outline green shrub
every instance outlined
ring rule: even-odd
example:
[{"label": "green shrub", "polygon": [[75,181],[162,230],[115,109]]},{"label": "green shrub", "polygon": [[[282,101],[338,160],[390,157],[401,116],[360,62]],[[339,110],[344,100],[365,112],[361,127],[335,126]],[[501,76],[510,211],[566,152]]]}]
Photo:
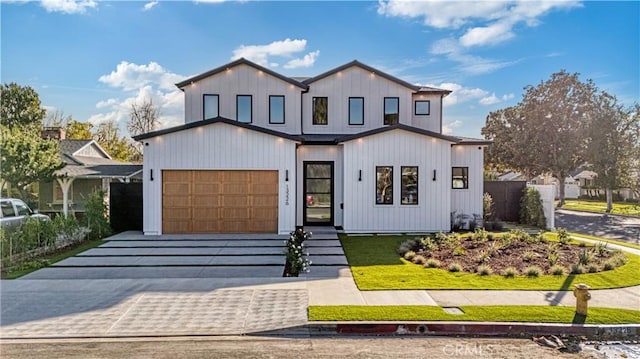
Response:
[{"label": "green shrub", "polygon": [[608,243],[603,242],[599,242],[595,244],[594,249],[597,256],[602,257],[606,256],[608,253],[608,247],[607,249]]},{"label": "green shrub", "polygon": [[537,257],[537,254],[534,252],[530,250],[526,250],[528,251],[523,252],[522,257],[522,261],[527,262],[529,262],[533,260]]},{"label": "green shrub", "polygon": [[492,268],[486,265],[481,265],[477,267],[477,272],[480,276],[484,276],[491,275],[492,273]]},{"label": "green shrub", "polygon": [[461,256],[465,254],[465,249],[463,247],[459,246],[454,249],[453,254],[455,256]]},{"label": "green shrub", "polygon": [[441,262],[435,259],[431,258],[432,259],[428,259],[426,263],[425,262],[424,267],[429,268],[440,268],[441,264]]},{"label": "green shrub", "polygon": [[286,251],[287,267],[285,275],[289,277],[298,277],[299,274],[305,272],[309,272],[309,268],[312,263],[308,258],[308,254],[304,249],[304,242],[311,237],[311,233],[306,232],[301,228],[299,228],[291,232],[289,238],[285,241],[286,247]]},{"label": "green shrub", "polygon": [[439,232],[435,234],[434,239],[433,239],[436,244],[441,245],[447,241],[448,237],[447,235],[442,232]]},{"label": "green shrub", "polygon": [[507,278],[512,278],[518,275],[519,274],[518,270],[514,267],[507,267],[502,271],[502,275]]},{"label": "green shrub", "polygon": [[571,274],[580,274],[585,273],[585,268],[583,265],[576,263],[577,264],[573,264],[571,268]]},{"label": "green shrub", "polygon": [[613,262],[616,268],[621,266],[627,263],[628,259],[627,258],[622,251],[618,250],[615,250],[611,252],[611,257],[610,255],[609,261]]},{"label": "green shrub", "polygon": [[460,234],[455,232],[448,235],[447,235],[443,243],[446,248],[455,248],[459,246],[462,242],[462,238]]},{"label": "green shrub", "polygon": [[438,245],[429,237],[425,237],[420,240],[420,248],[426,251],[434,251],[438,249]]},{"label": "green shrub", "polygon": [[493,199],[491,195],[489,193],[485,192],[483,195],[483,218],[485,223],[493,221],[495,212],[495,208]]},{"label": "green shrub", "polygon": [[587,267],[588,274],[589,273],[595,273],[599,271],[599,267],[595,264],[589,264]]},{"label": "green shrub", "polygon": [[560,228],[560,227],[556,230],[558,242],[563,245],[566,245],[570,243],[571,239],[568,232],[565,228]]},{"label": "green shrub", "polygon": [[101,239],[111,234],[112,230],[109,223],[108,216],[108,211],[104,199],[104,191],[99,190],[90,195],[85,203],[85,210],[84,223],[91,231],[89,234],[89,238],[93,240],[97,239]]},{"label": "green shrub", "polygon": [[415,252],[410,250],[405,253],[403,257],[407,260],[410,261],[416,256],[416,254]]},{"label": "green shrub", "polygon": [[585,249],[579,254],[578,259],[578,264],[585,265],[587,265],[593,261],[594,257],[592,252],[588,250]]},{"label": "green shrub", "polygon": [[481,229],[476,229],[473,235],[474,240],[475,240],[481,243],[487,242],[489,238],[489,232],[484,229],[480,228]]},{"label": "green shrub", "polygon": [[566,273],[566,268],[560,265],[555,265],[551,267],[549,271],[550,274],[558,276],[563,275]]},{"label": "green shrub", "polygon": [[456,262],[449,264],[448,271],[451,272],[458,272],[462,271],[463,268],[462,267],[459,263],[454,263]]},{"label": "green shrub", "polygon": [[524,189],[524,194],[521,201],[520,218],[520,223],[522,224],[534,226],[540,228],[546,228],[546,219],[544,214],[542,200],[539,192],[534,188],[528,187]]},{"label": "green shrub", "polygon": [[476,258],[476,262],[480,264],[485,263],[489,261],[491,257],[488,250],[482,250]]},{"label": "green shrub", "polygon": [[413,239],[412,240],[408,240],[401,243],[397,251],[398,255],[403,256],[407,252],[412,250],[416,248],[417,244],[417,240]]},{"label": "green shrub", "polygon": [[527,277],[539,277],[543,272],[541,268],[536,266],[532,266],[525,268],[524,272]]},{"label": "green shrub", "polygon": [[423,265],[426,263],[426,259],[424,256],[420,255],[416,255],[410,260],[415,264]]}]

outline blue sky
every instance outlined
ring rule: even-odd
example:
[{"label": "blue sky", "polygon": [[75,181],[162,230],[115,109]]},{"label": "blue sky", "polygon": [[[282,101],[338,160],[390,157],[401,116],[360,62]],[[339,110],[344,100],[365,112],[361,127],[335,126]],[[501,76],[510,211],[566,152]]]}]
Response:
[{"label": "blue sky", "polygon": [[515,104],[520,100],[525,86],[537,84],[561,69],[580,73],[583,80],[592,79],[598,87],[615,95],[627,106],[640,99],[640,2],[515,1],[409,2],[384,1],[322,2],[193,1],[109,2],[83,0],[3,1],[1,5],[1,81],[33,86],[47,109],[62,111],[77,120],[95,123],[112,119],[118,121],[124,130],[130,104],[148,97],[161,106],[163,127],[183,122],[183,95],[173,84],[185,78],[214,68],[242,56],[289,76],[313,76],[355,59],[411,82],[454,90],[445,100],[444,124],[447,132],[477,138],[489,111]]}]

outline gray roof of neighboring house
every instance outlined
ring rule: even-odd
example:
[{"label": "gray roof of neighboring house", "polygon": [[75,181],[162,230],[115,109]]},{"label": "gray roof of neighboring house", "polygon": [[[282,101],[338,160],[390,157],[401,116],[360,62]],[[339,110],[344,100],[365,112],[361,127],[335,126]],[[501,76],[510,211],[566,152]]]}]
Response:
[{"label": "gray roof of neighboring house", "polygon": [[55,173],[59,175],[73,177],[92,177],[97,178],[130,177],[142,170],[142,165],[137,165],[119,161],[104,157],[80,156],[76,155],[80,150],[93,143],[102,152],[107,155],[105,151],[93,140],[66,140],[60,140],[61,159],[67,165]]}]

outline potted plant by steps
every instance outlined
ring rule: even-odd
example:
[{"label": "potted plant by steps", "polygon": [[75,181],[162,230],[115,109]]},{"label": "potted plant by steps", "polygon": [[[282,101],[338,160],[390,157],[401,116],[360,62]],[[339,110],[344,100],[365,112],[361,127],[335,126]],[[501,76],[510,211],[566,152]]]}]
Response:
[{"label": "potted plant by steps", "polygon": [[291,232],[289,239],[285,240],[286,248],[286,263],[283,277],[298,277],[300,273],[310,272],[310,268],[311,262],[308,258],[308,253],[305,249],[304,241],[311,238],[312,232],[306,232],[301,228],[297,228],[296,230]]}]

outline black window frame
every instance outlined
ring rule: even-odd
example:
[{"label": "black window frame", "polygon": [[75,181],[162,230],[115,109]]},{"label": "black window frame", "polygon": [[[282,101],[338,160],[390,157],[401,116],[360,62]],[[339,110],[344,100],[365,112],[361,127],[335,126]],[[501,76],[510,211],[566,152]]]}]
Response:
[{"label": "black window frame", "polygon": [[[202,117],[203,120],[206,120],[215,118],[220,117],[220,98],[219,94],[203,94],[203,101],[202,105],[203,110]],[[206,115],[206,98],[210,96],[211,97],[216,97],[217,99],[217,109],[216,107],[217,116],[207,118]]]},{"label": "black window frame", "polygon": [[[365,112],[364,97],[349,97],[348,100],[348,124],[351,126],[363,126],[365,121]],[[362,123],[352,123],[351,112],[351,107],[352,103],[351,100],[361,100],[362,115],[361,122]]]},{"label": "black window frame", "polygon": [[[286,122],[286,108],[285,103],[286,105],[286,100],[284,95],[269,95],[269,124],[285,124]],[[273,122],[271,109],[272,107],[272,101],[271,103],[272,98],[282,98],[282,122]]]},{"label": "black window frame", "polygon": [[[468,171],[468,165],[467,167],[455,166],[457,167],[452,167],[452,177],[451,188],[454,189],[468,189],[468,176],[469,178]],[[457,178],[459,180],[461,179],[459,178],[460,176],[463,182],[463,187],[456,187],[454,184]],[[457,175],[453,172],[457,169],[461,169],[462,171],[461,175]]]},{"label": "black window frame", "polygon": [[[394,176],[393,171],[394,173],[394,167],[392,166],[376,166],[376,182],[375,191],[376,197],[375,201],[376,205],[393,205],[394,199]],[[378,174],[380,169],[384,169],[385,168],[389,168],[390,170],[391,186],[390,185],[391,191],[390,202],[386,202],[380,195],[380,200],[378,197],[379,193],[378,192],[378,186],[379,188],[378,181]]]},{"label": "black window frame", "polygon": [[[419,166],[401,166],[401,181],[400,185],[401,187],[400,200],[401,198],[400,205],[419,205]],[[405,198],[405,185],[403,180],[404,178],[404,170],[414,168],[415,168],[416,179],[415,188],[416,192],[415,193],[415,203],[405,202],[404,198]]]},{"label": "black window frame", "polygon": [[[328,97],[326,96],[318,96],[312,98],[312,125],[315,125],[324,126],[328,125]],[[316,120],[316,110],[315,112],[316,104],[316,100],[318,99],[325,99],[326,103],[325,123],[317,123]]]},{"label": "black window frame", "polygon": [[[415,100],[414,103],[414,115],[417,116],[429,116],[430,114],[430,100]],[[428,111],[425,113],[418,113],[418,103],[427,103],[428,105]]]},{"label": "black window frame", "polygon": [[[242,123],[249,123],[249,124],[253,122],[253,96],[249,94],[239,94],[237,95],[236,96],[236,121]],[[238,110],[239,110],[239,99],[242,97],[248,97],[250,100],[250,117],[248,122],[242,121],[240,121]]]},{"label": "black window frame", "polygon": [[[384,97],[383,102],[383,124],[386,125],[394,125],[399,124],[399,119],[400,119],[399,115],[400,111],[400,104],[399,97]],[[395,99],[397,103],[396,121],[391,123],[387,123],[387,100],[392,100]]]}]

